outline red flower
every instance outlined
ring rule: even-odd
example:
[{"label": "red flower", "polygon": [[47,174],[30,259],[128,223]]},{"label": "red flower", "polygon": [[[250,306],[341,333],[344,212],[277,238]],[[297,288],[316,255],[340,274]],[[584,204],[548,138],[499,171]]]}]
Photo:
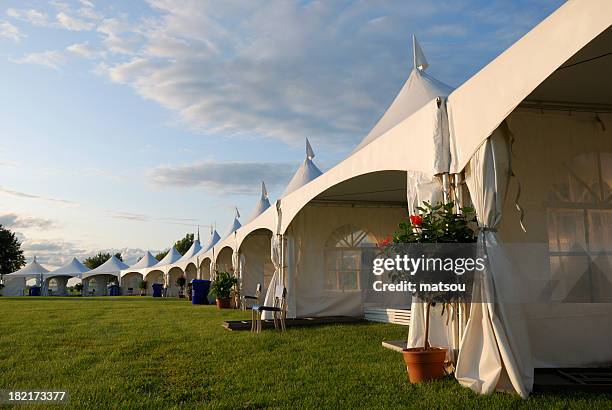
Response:
[{"label": "red flower", "polygon": [[418,227],[422,225],[423,221],[423,220],[422,216],[418,215],[411,215],[410,218],[410,220],[413,225]]},{"label": "red flower", "polygon": [[390,236],[388,236],[377,245],[381,248],[385,248],[390,245],[392,241],[392,237]]}]

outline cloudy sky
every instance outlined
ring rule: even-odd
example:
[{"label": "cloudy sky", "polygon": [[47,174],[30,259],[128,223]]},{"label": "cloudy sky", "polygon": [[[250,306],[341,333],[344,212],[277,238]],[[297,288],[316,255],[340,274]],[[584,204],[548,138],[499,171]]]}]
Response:
[{"label": "cloudy sky", "polygon": [[82,257],[102,248],[124,251],[132,260],[145,249],[160,250],[201,224],[204,237],[211,223],[224,232],[232,221],[234,205],[248,216],[258,197],[259,181],[266,180],[272,200],[279,194],[304,156],[304,138],[309,137],[317,155],[315,161],[325,171],[346,156],[369,131],[401,87],[411,68],[411,34],[416,34],[429,60],[429,73],[450,85],[458,86],[559,6],[563,0],[468,0],[412,1],[364,0],[360,1],[252,0],[108,0],[1,0],[0,11],[0,223],[18,232],[28,257],[36,255],[46,264],[58,266],[74,255]]}]

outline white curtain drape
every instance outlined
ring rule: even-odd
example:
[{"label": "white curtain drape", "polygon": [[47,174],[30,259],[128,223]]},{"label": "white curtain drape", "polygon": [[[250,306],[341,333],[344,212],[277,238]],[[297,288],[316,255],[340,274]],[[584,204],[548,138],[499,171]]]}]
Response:
[{"label": "white curtain drape", "polygon": [[[277,285],[283,283],[284,278],[281,277],[282,273],[282,268],[283,262],[282,258],[283,250],[283,238],[281,234],[282,215],[281,200],[277,200],[275,205],[277,210],[276,217],[276,230],[271,239],[271,259],[274,266],[274,273],[267,290],[264,302],[264,306],[272,306],[274,301],[275,289]],[[264,312],[262,317],[265,319],[272,319],[272,312]]]},{"label": "white curtain drape", "polygon": [[490,268],[474,282],[474,295],[481,298],[482,303],[471,303],[470,316],[461,345],[455,374],[460,383],[481,394],[491,393],[497,390],[518,392],[522,397],[527,397],[533,386],[533,367],[527,328],[522,306],[517,303],[503,303],[504,296],[513,291],[513,268],[498,246],[498,239],[496,229],[501,221],[504,202],[511,174],[510,165],[510,150],[508,138],[502,125],[494,133],[477,151],[466,168],[465,173],[466,180],[481,229],[478,240],[487,256]]}]

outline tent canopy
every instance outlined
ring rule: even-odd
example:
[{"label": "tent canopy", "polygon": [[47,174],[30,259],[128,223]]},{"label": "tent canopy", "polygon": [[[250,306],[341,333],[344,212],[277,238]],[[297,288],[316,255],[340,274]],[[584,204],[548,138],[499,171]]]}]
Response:
[{"label": "tent canopy", "polygon": [[96,275],[103,274],[119,276],[121,271],[128,268],[128,265],[121,261],[113,254],[107,261],[98,267],[83,274],[82,276],[83,278],[90,277]]},{"label": "tent canopy", "polygon": [[414,66],[408,78],[391,104],[384,114],[368,134],[355,149],[355,151],[360,149],[385,133],[415,112],[421,108],[426,104],[437,97],[446,97],[454,90],[449,86],[438,80],[428,75],[424,70],[429,66],[422,50],[414,35],[413,37],[413,54]]},{"label": "tent canopy", "polygon": [[304,161],[300,166],[288,184],[282,195],[282,198],[321,175],[322,173],[312,160],[315,156],[314,152],[307,138],[306,140],[306,157]]},{"label": "tent canopy", "polygon": [[49,270],[45,268],[37,262],[36,257],[34,257],[33,261],[24,267],[17,271],[6,275],[8,277],[33,277],[47,273]]},{"label": "tent canopy", "polygon": [[202,247],[200,243],[199,239],[195,239],[191,246],[184,255],[180,258],[178,262],[183,262],[187,261],[192,258],[202,250]]},{"label": "tent canopy", "polygon": [[143,257],[128,269],[132,270],[143,269],[151,267],[157,264],[158,260],[149,252],[151,251],[147,251]]},{"label": "tent canopy", "polygon": [[160,266],[169,265],[174,263],[181,259],[182,255],[178,252],[174,246],[172,246],[164,258],[158,262],[155,266],[159,267]]},{"label": "tent canopy", "polygon": [[226,238],[233,234],[236,231],[242,226],[239,220],[240,216],[240,214],[238,208],[236,208],[235,211],[235,216],[233,221],[225,236]]},{"label": "tent canopy", "polygon": [[536,106],[553,106],[578,111],[582,105],[588,104],[591,110],[596,111],[593,106],[604,106],[609,112],[611,101],[612,80],[609,74],[612,69],[612,56],[610,50],[612,15],[612,2],[605,0],[574,1],[566,3],[451,94],[448,99],[448,106],[452,156],[451,172],[460,172],[478,148],[513,110],[523,102]]},{"label": "tent canopy", "polygon": [[67,264],[59,268],[44,275],[47,278],[59,276],[81,277],[85,273],[91,270],[84,265],[75,257]]},{"label": "tent canopy", "polygon": [[268,194],[264,181],[262,181],[261,186],[261,195],[259,200],[253,211],[248,219],[249,223],[255,219],[267,209],[271,206],[269,201]]}]

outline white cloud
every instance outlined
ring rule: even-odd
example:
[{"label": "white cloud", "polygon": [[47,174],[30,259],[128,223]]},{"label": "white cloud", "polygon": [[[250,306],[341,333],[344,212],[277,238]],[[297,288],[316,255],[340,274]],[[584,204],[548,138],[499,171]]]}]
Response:
[{"label": "white cloud", "polygon": [[0,225],[10,228],[20,229],[19,228],[25,229],[32,228],[46,230],[56,227],[56,223],[52,220],[44,218],[31,217],[21,216],[14,213],[7,213],[9,214],[0,215]]},{"label": "white cloud", "polygon": [[6,14],[10,17],[23,21],[29,22],[31,24],[37,26],[46,27],[50,25],[47,14],[34,9],[20,9],[10,8],[6,10]]},{"label": "white cloud", "polygon": [[0,22],[0,37],[6,38],[17,42],[26,37],[26,35],[20,31],[18,27],[15,26],[9,22],[5,21]]},{"label": "white cloud", "polygon": [[262,179],[270,189],[287,183],[296,169],[296,164],[262,162],[264,163],[250,162],[207,162],[197,164],[178,166],[161,166],[154,169],[150,174],[151,181],[157,186],[182,187],[203,187],[216,192],[243,194],[249,194],[259,192]]},{"label": "white cloud", "polygon": [[98,53],[94,50],[86,43],[77,43],[67,46],[66,51],[86,59],[93,59],[97,57]]},{"label": "white cloud", "polygon": [[49,50],[49,51],[30,53],[19,59],[12,60],[13,62],[21,64],[31,64],[40,65],[49,68],[57,70],[63,61],[65,57],[62,51],[54,50]]},{"label": "white cloud", "polygon": [[57,19],[60,25],[66,29],[72,31],[86,31],[91,30],[95,27],[95,23],[88,22],[69,15],[64,12],[57,13]]},{"label": "white cloud", "polygon": [[21,198],[39,200],[55,203],[71,207],[79,206],[79,204],[73,201],[68,200],[60,198],[49,197],[40,195],[21,192],[8,189],[0,186],[0,194],[3,194]]}]

